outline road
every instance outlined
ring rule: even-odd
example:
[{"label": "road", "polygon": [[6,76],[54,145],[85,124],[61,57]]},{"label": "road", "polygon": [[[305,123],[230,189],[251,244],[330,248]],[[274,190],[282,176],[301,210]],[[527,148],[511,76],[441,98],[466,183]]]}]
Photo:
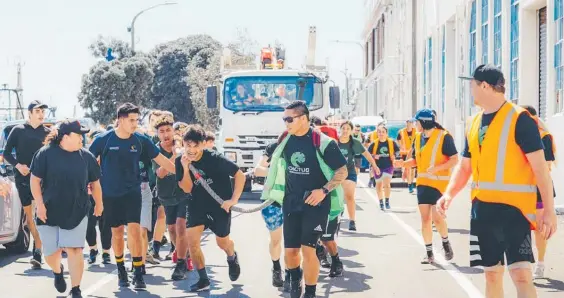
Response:
[{"label": "road", "polygon": [[[448,216],[451,241],[456,254],[452,263],[441,262],[443,266],[423,265],[419,263],[424,254],[424,249],[420,235],[419,217],[415,195],[409,194],[406,189],[394,189],[391,200],[392,210],[385,212],[379,210],[373,189],[365,188],[367,180],[366,174],[361,174],[361,180],[357,193],[357,232],[348,232],[348,220],[344,219],[338,240],[341,255],[346,271],[344,277],[329,280],[327,269],[322,269],[317,291],[319,297],[447,297],[452,298],[473,297],[483,297],[485,286],[482,271],[468,267],[469,200],[467,191],[459,196],[452,206]],[[270,275],[271,264],[268,253],[268,235],[260,213],[249,214],[234,214],[232,236],[235,241],[242,268],[241,278],[235,283],[229,282],[225,254],[217,248],[212,234],[206,234],[202,243],[213,285],[211,292],[198,294],[188,293],[189,284],[195,282],[198,274],[191,272],[188,280],[177,282],[170,281],[172,265],[169,261],[156,266],[148,265],[147,291],[137,293],[129,289],[121,290],[117,287],[117,278],[115,274],[115,265],[94,265],[86,268],[81,290],[92,297],[290,297],[271,286]],[[48,270],[31,271],[28,261],[30,254],[16,257],[7,255],[0,248],[0,267],[1,297],[57,297],[57,293],[53,287],[52,273]],[[560,229],[550,244],[547,259],[546,279],[537,282],[539,297],[564,297],[564,267],[560,266],[564,257],[564,217],[559,217]],[[505,287],[507,297],[517,297],[507,273]],[[440,238],[435,234],[435,248],[437,255],[441,253]],[[249,206],[258,203],[246,201],[240,205]],[[166,246],[161,254],[169,250]]]}]

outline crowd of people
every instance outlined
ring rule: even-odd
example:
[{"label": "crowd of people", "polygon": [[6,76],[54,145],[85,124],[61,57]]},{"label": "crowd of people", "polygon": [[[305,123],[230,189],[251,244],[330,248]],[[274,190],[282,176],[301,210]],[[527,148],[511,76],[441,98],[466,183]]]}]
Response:
[{"label": "crowd of people", "polygon": [[[214,133],[205,131],[199,126],[174,121],[174,115],[166,111],[151,111],[147,128],[139,128],[141,110],[129,102],[117,108],[116,123],[102,131],[89,131],[76,120],[66,119],[51,130],[43,125],[45,104],[35,101],[28,106],[29,122],[14,128],[8,137],[5,152],[15,151],[15,157],[6,154],[5,159],[15,167],[15,182],[34,240],[31,264],[37,270],[45,261],[53,271],[55,289],[62,293],[68,290],[61,261],[64,253],[68,258],[72,297],[81,297],[80,285],[84,266],[82,251],[86,241],[90,249],[88,264],[96,263],[99,255],[97,224],[101,241],[102,263],[111,264],[111,249],[118,269],[118,286],[145,290],[146,263],[156,264],[162,261],[159,249],[170,240],[171,248],[166,258],[176,263],[171,280],[186,280],[188,271],[195,269],[200,279],[189,290],[196,292],[210,289],[210,283],[200,242],[205,228],[215,233],[217,246],[225,252],[230,281],[236,281],[241,273],[236,246],[231,236],[231,208],[239,202],[247,177],[266,177],[261,199],[270,202],[260,211],[270,235],[269,249],[272,262],[272,286],[283,288],[293,298],[314,298],[321,267],[330,268],[329,277],[343,276],[344,266],[340,259],[336,236],[346,206],[350,231],[356,231],[355,200],[360,158],[364,157],[370,164],[370,181],[376,189],[381,211],[390,210],[390,182],[395,168],[401,168],[410,193],[416,193],[421,221],[421,231],[425,246],[424,264],[436,263],[432,242],[434,226],[441,237],[446,260],[453,260],[454,252],[449,240],[446,213],[454,198],[466,185],[471,176],[470,264],[485,268],[487,297],[503,297],[503,272],[506,264],[520,297],[536,297],[531,265],[535,260],[531,246],[531,229],[536,239],[539,259],[533,277],[543,277],[547,240],[556,232],[555,195],[549,171],[555,155],[552,137],[530,106],[520,107],[506,100],[503,73],[493,66],[481,64],[470,79],[475,103],[481,108],[466,131],[465,148],[459,156],[451,134],[439,124],[435,110],[423,109],[408,121],[395,140],[389,137],[384,123],[368,136],[361,134],[359,126],[345,120],[337,131],[310,114],[304,101],[294,101],[285,108],[283,120],[287,128],[277,141],[266,147],[263,157],[253,170],[245,173],[234,163],[216,150]],[[125,247],[131,254],[131,281],[125,265]],[[9,192],[6,182],[1,182],[0,195]],[[35,204],[36,218],[32,217],[32,200]],[[284,260],[281,265],[282,240],[284,244]]]}]

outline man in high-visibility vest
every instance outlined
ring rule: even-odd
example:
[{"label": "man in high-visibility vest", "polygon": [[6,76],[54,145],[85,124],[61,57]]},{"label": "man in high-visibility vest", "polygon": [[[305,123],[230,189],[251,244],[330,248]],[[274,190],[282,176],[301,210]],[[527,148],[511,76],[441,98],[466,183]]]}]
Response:
[{"label": "man in high-visibility vest", "polygon": [[[466,142],[461,161],[455,169],[443,197],[437,203],[437,210],[444,215],[456,195],[466,187],[468,180],[472,176],[471,196],[472,202],[470,233],[470,266],[483,266],[486,277],[486,297],[504,297],[503,282],[505,259],[519,297],[537,297],[532,275],[531,263],[535,263],[531,239],[531,229],[537,229],[546,240],[556,232],[557,222],[554,206],[552,183],[549,171],[544,155],[540,134],[536,122],[526,110],[505,99],[505,80],[501,70],[492,65],[481,65],[476,68],[472,77],[463,77],[470,80],[474,103],[482,108],[474,118],[466,136]],[[536,216],[536,198],[537,186],[540,192],[545,211],[541,216]]]},{"label": "man in high-visibility vest", "polygon": [[[400,148],[400,154],[402,160],[406,160],[409,153],[412,147],[416,132],[411,120],[406,120],[406,127],[400,130],[396,139],[399,144]],[[414,192],[415,186],[414,180],[415,176],[415,172],[410,165],[409,167],[404,167],[403,172],[404,179],[407,180],[408,185],[410,194]]]}]

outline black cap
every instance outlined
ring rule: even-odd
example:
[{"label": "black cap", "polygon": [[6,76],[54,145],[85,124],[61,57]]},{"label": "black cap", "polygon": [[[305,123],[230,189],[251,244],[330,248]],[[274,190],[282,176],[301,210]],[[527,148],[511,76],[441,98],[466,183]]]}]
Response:
[{"label": "black cap", "polygon": [[459,78],[467,80],[475,80],[481,82],[485,82],[493,87],[505,87],[505,80],[504,76],[502,72],[499,68],[494,65],[490,64],[482,64],[475,69],[472,76],[459,76]]},{"label": "black cap", "polygon": [[61,134],[67,134],[67,135],[71,133],[84,134],[88,133],[91,130],[87,128],[83,126],[82,126],[78,120],[69,119],[62,121],[58,126],[58,133]]},{"label": "black cap", "polygon": [[28,111],[32,111],[33,109],[38,108],[43,109],[48,108],[48,105],[45,104],[37,100],[33,100],[28,106]]}]

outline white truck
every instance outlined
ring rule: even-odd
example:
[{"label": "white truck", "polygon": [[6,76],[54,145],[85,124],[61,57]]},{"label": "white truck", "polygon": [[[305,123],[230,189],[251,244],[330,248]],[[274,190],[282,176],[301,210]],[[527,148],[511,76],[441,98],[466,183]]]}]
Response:
[{"label": "white truck", "polygon": [[[323,118],[339,107],[339,88],[334,86],[329,87],[327,83],[328,79],[325,68],[312,66],[311,47],[315,47],[315,27],[310,27],[310,48],[307,66],[302,69],[286,69],[284,61],[276,56],[276,50],[269,47],[263,49],[260,61],[253,65],[244,66],[231,64],[229,51],[225,51],[222,60],[222,76],[218,86],[208,86],[206,96],[208,108],[212,109],[219,108],[220,125],[217,143],[224,155],[233,161],[244,171],[255,166],[259,161],[267,145],[277,141],[278,137],[285,129],[285,125],[282,119],[285,107],[292,102],[300,99],[306,102],[310,111],[310,115],[316,115]],[[250,192],[254,182],[262,184],[261,180],[253,181],[248,179],[244,192]]]}]

